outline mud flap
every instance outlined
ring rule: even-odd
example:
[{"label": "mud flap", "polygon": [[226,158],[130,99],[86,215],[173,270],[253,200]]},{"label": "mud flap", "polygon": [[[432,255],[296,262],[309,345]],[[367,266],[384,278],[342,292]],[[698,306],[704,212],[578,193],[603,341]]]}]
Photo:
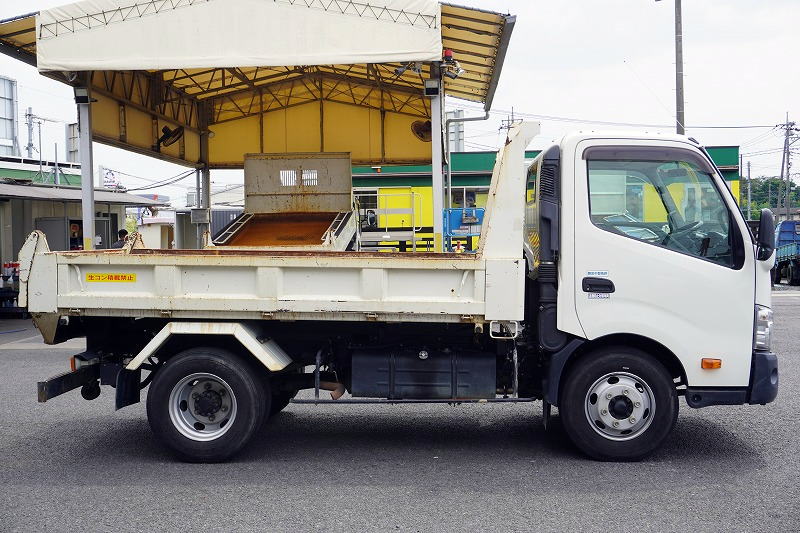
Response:
[{"label": "mud flap", "polygon": [[125,407],[140,402],[141,369],[131,370],[122,369],[117,373],[116,384],[116,411]]}]

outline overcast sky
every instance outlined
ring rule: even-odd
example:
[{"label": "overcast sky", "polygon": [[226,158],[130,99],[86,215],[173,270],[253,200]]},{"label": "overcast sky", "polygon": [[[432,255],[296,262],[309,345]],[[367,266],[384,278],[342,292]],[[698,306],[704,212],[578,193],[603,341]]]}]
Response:
[{"label": "overcast sky", "polygon": [[[569,131],[610,128],[590,121],[664,126],[660,131],[674,130],[674,5],[672,0],[454,0],[458,3],[517,15],[517,22],[493,107],[492,120],[467,125],[468,150],[495,149],[502,140],[497,127],[510,109],[523,117],[542,122],[542,132],[531,147],[540,148]],[[683,0],[686,116],[687,133],[707,145],[741,145],[746,161],[752,161],[753,176],[779,174],[781,141],[780,132],[769,128],[707,129],[698,126],[772,126],[784,121],[788,111],[790,119],[800,119],[800,73],[796,35],[800,18],[800,0]],[[18,79],[20,115],[30,105],[38,115],[59,121],[43,125],[43,155],[51,159],[56,141],[61,155],[64,149],[64,122],[75,120],[75,108],[69,87],[38,75],[35,69],[0,54],[0,74]],[[95,164],[151,179],[170,177],[184,168],[95,143]],[[0,19],[62,4],[64,0],[27,0],[23,2],[0,2]],[[159,190],[181,202],[191,179],[181,185]],[[242,180],[237,172],[214,172],[214,183],[228,183]],[[147,182],[121,176],[126,187],[139,187]],[[475,104],[454,100],[453,105],[478,111]],[[28,139],[20,117],[20,142],[24,146]]]}]

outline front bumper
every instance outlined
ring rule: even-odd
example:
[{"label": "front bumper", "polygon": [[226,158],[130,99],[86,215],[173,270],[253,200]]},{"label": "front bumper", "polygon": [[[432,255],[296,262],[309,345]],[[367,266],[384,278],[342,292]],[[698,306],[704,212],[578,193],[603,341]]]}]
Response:
[{"label": "front bumper", "polygon": [[773,401],[777,396],[779,383],[778,362],[776,354],[770,352],[754,351],[752,357],[750,383],[748,387],[730,388],[700,388],[688,387],[685,394],[687,403],[690,407],[699,408],[715,405],[730,405],[753,404],[764,405]]},{"label": "front bumper", "polygon": [[748,401],[749,404],[759,404],[764,405],[775,400],[778,392],[779,381],[778,364],[777,354],[769,352],[754,352],[753,359]]}]

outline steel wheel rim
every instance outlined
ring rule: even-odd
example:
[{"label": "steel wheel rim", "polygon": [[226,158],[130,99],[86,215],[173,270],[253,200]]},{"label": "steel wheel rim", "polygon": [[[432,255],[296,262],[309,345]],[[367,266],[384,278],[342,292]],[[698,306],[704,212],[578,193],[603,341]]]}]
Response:
[{"label": "steel wheel rim", "polygon": [[208,373],[193,373],[179,381],[172,389],[169,399],[169,413],[172,424],[184,436],[192,440],[204,442],[218,439],[230,429],[237,413],[237,403],[231,387],[221,377]]},{"label": "steel wheel rim", "polygon": [[626,441],[637,437],[647,430],[654,418],[656,403],[652,390],[644,380],[633,374],[625,372],[615,372],[604,375],[593,383],[585,397],[585,414],[588,422],[595,432],[607,439],[617,441]]}]

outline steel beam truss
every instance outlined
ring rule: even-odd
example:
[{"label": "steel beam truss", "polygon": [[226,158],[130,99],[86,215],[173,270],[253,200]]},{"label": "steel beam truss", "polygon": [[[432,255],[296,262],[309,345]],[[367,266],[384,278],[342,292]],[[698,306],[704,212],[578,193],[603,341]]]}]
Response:
[{"label": "steel beam truss", "polygon": [[93,29],[157,14],[163,12],[190,7],[197,4],[205,4],[213,0],[151,0],[137,2],[108,11],[100,11],[62,19],[40,25],[38,38],[42,40],[56,37],[60,35]]},{"label": "steel beam truss", "polygon": [[234,120],[318,101],[332,102],[419,117],[430,117],[430,101],[417,90],[406,87],[374,82],[370,83],[351,78],[344,74],[317,71],[308,73],[301,73],[288,79],[256,86],[254,90],[239,91],[230,93],[224,93],[209,99],[212,109],[212,124]]},{"label": "steel beam truss", "polygon": [[198,100],[163,80],[161,73],[150,73],[142,71],[95,71],[92,76],[92,90],[96,93],[114,99],[122,105],[130,106],[139,110],[150,114],[157,118],[183,126],[192,131],[199,132],[198,109]]}]

